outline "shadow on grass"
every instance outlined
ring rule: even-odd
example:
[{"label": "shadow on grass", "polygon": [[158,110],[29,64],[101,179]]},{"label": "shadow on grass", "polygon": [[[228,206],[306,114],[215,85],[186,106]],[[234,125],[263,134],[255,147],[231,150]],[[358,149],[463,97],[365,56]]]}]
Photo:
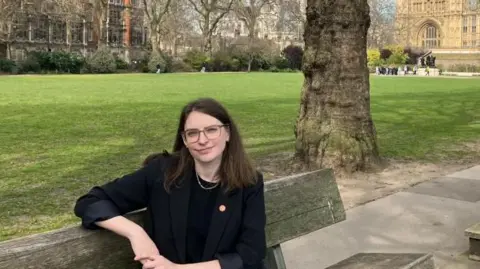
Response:
[{"label": "shadow on grass", "polygon": [[464,142],[479,139],[480,126],[473,123],[480,121],[480,90],[472,89],[463,90],[460,94],[453,92],[421,92],[413,94],[383,94],[372,101],[372,115],[377,131],[381,152],[385,155],[393,157],[422,158],[435,158],[446,154],[451,151],[455,151],[456,142]]}]

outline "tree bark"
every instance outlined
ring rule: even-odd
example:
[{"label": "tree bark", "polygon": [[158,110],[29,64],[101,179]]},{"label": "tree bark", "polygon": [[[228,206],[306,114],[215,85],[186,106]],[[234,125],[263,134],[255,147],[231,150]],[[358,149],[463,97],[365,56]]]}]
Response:
[{"label": "tree bark", "polygon": [[211,31],[204,36],[205,43],[204,44],[203,52],[207,53],[210,57],[213,55],[212,46],[212,36]]},{"label": "tree bark", "polygon": [[151,29],[150,34],[150,39],[152,47],[152,49],[155,53],[159,53],[161,51],[160,44],[161,46],[161,41],[160,26],[156,23],[151,23],[150,28]]},{"label": "tree bark", "polygon": [[248,40],[248,53],[249,57],[248,66],[248,72],[251,72],[251,67],[254,57],[254,48],[253,50],[255,35],[255,30],[256,18],[253,18],[253,16],[251,16],[248,26],[249,31]]},{"label": "tree bark", "polygon": [[248,41],[248,54],[249,58],[248,59],[248,65],[247,72],[250,73],[251,71],[251,67],[253,60],[254,57],[253,52],[253,39],[254,37],[252,33],[250,31]]},{"label": "tree bark", "polygon": [[303,65],[303,71],[305,79],[301,94],[300,108],[295,128],[296,146],[296,158],[309,168],[330,167],[338,171],[353,172],[359,170],[365,170],[378,167],[380,159],[377,145],[375,127],[371,117],[370,110],[369,75],[367,65],[366,45],[367,31],[370,25],[368,0],[308,0],[307,7],[307,21],[304,35],[305,41],[305,51]]},{"label": "tree bark", "polygon": [[12,59],[11,54],[11,46],[10,41],[6,43],[7,47],[6,54],[6,59],[10,60]]},{"label": "tree bark", "polygon": [[71,26],[72,22],[70,19],[67,19],[65,20],[66,24],[66,30],[67,34],[66,35],[67,51],[70,52],[71,52],[72,40],[72,33],[71,29],[72,25]]}]

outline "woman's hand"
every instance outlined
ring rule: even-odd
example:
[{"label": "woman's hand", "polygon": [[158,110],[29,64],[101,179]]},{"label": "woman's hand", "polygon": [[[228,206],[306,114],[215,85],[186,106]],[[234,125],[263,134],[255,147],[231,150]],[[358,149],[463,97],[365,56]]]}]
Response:
[{"label": "woman's hand", "polygon": [[174,269],[178,268],[177,264],[173,263],[164,257],[160,255],[156,254],[158,255],[137,255],[135,258],[136,261],[140,261],[144,264],[143,265],[142,269]]},{"label": "woman's hand", "polygon": [[[159,252],[158,249],[155,244],[144,230],[142,230],[129,237],[129,238],[132,248],[133,251],[136,257],[135,259],[136,261],[138,256],[139,257],[148,257],[144,259],[146,259],[149,257],[159,256]],[[138,259],[143,265],[144,263],[148,261],[143,259]]]}]

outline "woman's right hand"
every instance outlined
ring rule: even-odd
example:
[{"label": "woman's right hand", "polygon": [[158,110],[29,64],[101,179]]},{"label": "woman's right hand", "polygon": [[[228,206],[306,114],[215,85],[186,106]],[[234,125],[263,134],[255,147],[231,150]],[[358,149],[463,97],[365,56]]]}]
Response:
[{"label": "woman's right hand", "polygon": [[[144,230],[140,230],[142,231],[136,233],[130,237],[129,238],[132,248],[133,251],[135,255],[135,258],[140,257],[152,256],[159,255],[159,253],[158,249],[155,244]],[[146,260],[140,260],[140,261],[143,265],[148,259]]]}]

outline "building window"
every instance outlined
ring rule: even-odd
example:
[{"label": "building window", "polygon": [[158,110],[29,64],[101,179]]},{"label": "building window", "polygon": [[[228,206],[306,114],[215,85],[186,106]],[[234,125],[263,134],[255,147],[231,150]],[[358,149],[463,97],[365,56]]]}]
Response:
[{"label": "building window", "polygon": [[116,24],[114,25],[118,25],[122,23],[122,9],[117,7],[111,7],[109,10],[109,25]]},{"label": "building window", "polygon": [[423,1],[415,0],[417,1],[413,2],[413,11],[419,13],[417,12],[422,12],[423,10],[423,5],[424,5]]},{"label": "building window", "polygon": [[24,41],[29,40],[29,23],[26,17],[24,16],[16,16],[14,19],[14,24],[13,26],[15,34],[15,39],[19,41],[21,40]]},{"label": "building window", "polygon": [[463,19],[463,33],[467,33],[468,31],[468,19],[469,18],[465,17]]},{"label": "building window", "polygon": [[13,56],[14,60],[18,61],[22,61],[26,59],[26,54],[24,50],[20,49],[16,49]]},{"label": "building window", "polygon": [[88,42],[92,42],[94,38],[94,28],[93,23],[89,22],[87,22],[85,28],[86,26],[86,34]]},{"label": "building window", "polygon": [[428,25],[424,26],[420,32],[420,36],[422,47],[427,48],[435,48],[440,47],[440,39],[439,32],[435,26],[431,24],[426,24]]},{"label": "building window", "polygon": [[109,0],[109,4],[116,5],[120,6],[123,5],[123,0]]},{"label": "building window", "polygon": [[476,15],[472,15],[472,22],[471,20],[472,26],[471,24],[472,28],[472,33],[476,33],[476,28],[477,20]]},{"label": "building window", "polygon": [[445,0],[436,0],[435,5],[436,6],[435,10],[437,11],[441,11],[445,9]]},{"label": "building window", "polygon": [[120,28],[113,28],[113,27],[108,29],[108,40],[109,44],[115,45],[118,46],[123,44],[123,30]]},{"label": "building window", "polygon": [[83,22],[74,22],[76,23],[72,23],[71,30],[71,43],[78,44],[82,44],[83,42],[83,37],[84,33],[83,26]]},{"label": "building window", "polygon": [[143,33],[141,28],[132,28],[132,33],[131,42],[133,46],[138,46],[143,44]]},{"label": "building window", "polygon": [[428,0],[424,3],[425,7],[425,11],[432,13],[434,6],[431,0]]},{"label": "building window", "polygon": [[66,23],[61,21],[54,21],[52,24],[52,36],[53,42],[58,43],[65,43],[66,41]]},{"label": "building window", "polygon": [[36,41],[48,41],[49,39],[49,23],[48,18],[49,17],[40,15],[40,17],[39,15],[34,23],[34,26],[32,26],[33,30],[33,39]]}]

